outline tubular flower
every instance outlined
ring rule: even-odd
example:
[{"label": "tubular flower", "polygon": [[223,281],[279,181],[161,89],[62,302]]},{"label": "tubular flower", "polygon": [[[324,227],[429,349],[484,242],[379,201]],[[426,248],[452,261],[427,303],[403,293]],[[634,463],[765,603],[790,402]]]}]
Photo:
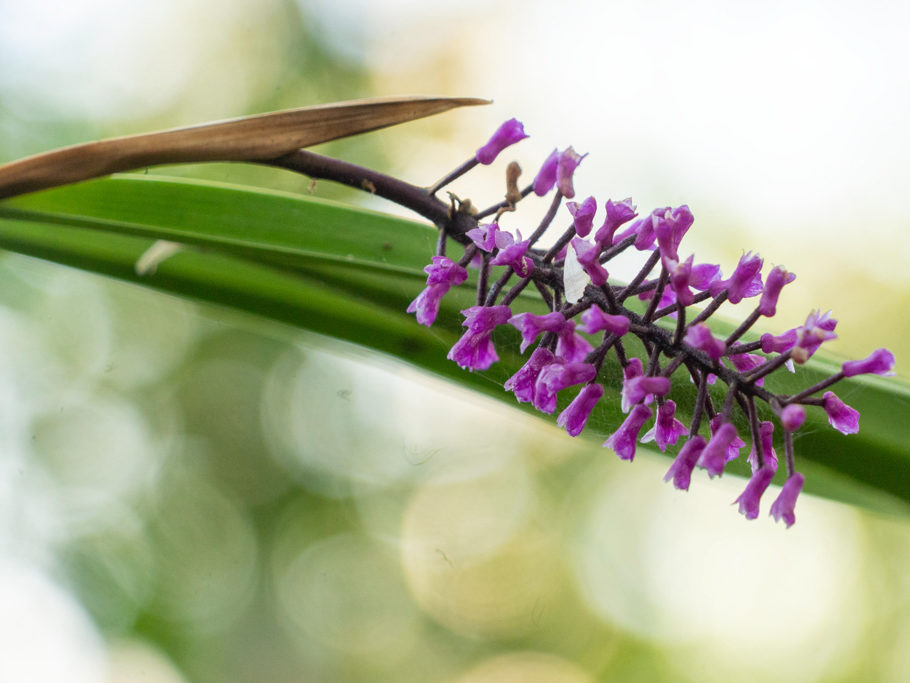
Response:
[{"label": "tubular flower", "polygon": [[537,174],[533,183],[533,191],[538,196],[544,196],[556,185],[557,177],[557,169],[559,158],[559,151],[555,148],[544,162]]},{"label": "tubular flower", "polygon": [[776,471],[768,466],[765,466],[755,472],[752,476],[743,492],[734,502],[739,504],[739,512],[745,516],[748,520],[757,519],[759,512],[760,499],[771,482]]},{"label": "tubular flower", "polygon": [[665,396],[669,391],[671,386],[669,378],[658,376],[638,376],[627,379],[623,382],[622,395],[622,399],[623,405],[631,406],[641,402],[648,396]]},{"label": "tubular flower", "polygon": [[842,371],[845,377],[850,377],[861,374],[875,374],[887,376],[894,376],[893,368],[895,361],[894,355],[888,349],[880,348],[875,351],[867,358],[863,360],[845,362],[842,367]]},{"label": "tubular flower", "polygon": [[640,438],[642,443],[654,441],[663,453],[669,445],[675,445],[680,437],[686,434],[688,430],[685,424],[674,417],[676,408],[675,401],[667,400],[659,406],[654,426]]},{"label": "tubular flower", "polygon": [[[529,241],[516,241],[506,246],[502,247],[496,256],[490,261],[491,265],[503,265],[510,266],[517,275],[524,278],[529,277],[533,270],[534,264],[532,260],[525,256],[529,246]],[[522,239],[519,232],[518,240]]]},{"label": "tubular flower", "polygon": [[[728,443],[725,459],[727,463],[739,457],[739,451],[747,444],[736,434],[734,438]],[[726,423],[723,416],[719,414],[714,417],[710,422],[710,430],[713,437],[721,426]]]},{"label": "tubular flower", "polygon": [[599,384],[587,384],[569,405],[557,418],[557,425],[564,427],[569,435],[575,437],[583,430],[589,416],[596,404],[603,395],[605,389]]},{"label": "tubular flower", "polygon": [[595,334],[599,332],[606,331],[620,337],[628,333],[631,323],[627,317],[619,315],[613,315],[605,313],[599,306],[595,304],[582,313],[582,329],[589,334]]},{"label": "tubular flower", "polygon": [[589,234],[593,226],[593,221],[597,208],[596,199],[591,195],[580,204],[573,202],[567,202],[566,206],[573,218],[573,226],[578,237],[584,238]]},{"label": "tubular flower", "polygon": [[727,291],[727,299],[734,304],[739,303],[742,299],[758,295],[762,290],[762,281],[760,272],[762,267],[763,261],[758,255],[752,256],[751,251],[743,255],[730,278],[713,282],[710,287],[711,295],[717,297],[722,291]]},{"label": "tubular flower", "polygon": [[703,451],[697,464],[708,471],[708,475],[712,478],[721,474],[727,461],[728,449],[738,436],[736,429],[730,422],[724,422],[717,429]]},{"label": "tubular flower", "polygon": [[706,440],[701,435],[694,435],[687,440],[664,477],[665,482],[672,479],[675,487],[680,490],[688,490],[691,478],[691,474],[695,466],[707,444]]},{"label": "tubular flower", "polygon": [[694,222],[694,218],[687,204],[674,209],[668,208],[661,213],[655,212],[653,221],[654,231],[661,253],[662,257],[675,261],[679,260],[677,251],[683,237]]},{"label": "tubular flower", "polygon": [[774,517],[775,521],[779,521],[783,519],[787,528],[791,527],[795,522],[795,518],[794,509],[797,498],[802,489],[804,482],[804,475],[798,472],[789,477],[786,481],[778,497],[772,505],[770,509],[770,515]]},{"label": "tubular flower", "polygon": [[485,165],[492,164],[498,155],[507,147],[529,137],[525,132],[522,123],[514,118],[503,123],[496,131],[487,143],[476,151],[475,157],[478,162]]},{"label": "tubular flower", "polygon": [[833,392],[828,391],[823,395],[824,403],[824,408],[831,426],[845,435],[858,433],[859,429],[859,412],[841,401]]},{"label": "tubular flower", "polygon": [[796,329],[796,340],[791,352],[791,356],[796,363],[803,364],[816,352],[823,342],[833,340],[838,336],[834,333],[837,321],[830,317],[830,311],[822,314],[817,310],[810,313],[805,324]]},{"label": "tubular flower", "polygon": [[518,329],[522,337],[520,350],[523,354],[530,344],[534,342],[541,332],[558,332],[566,322],[565,317],[560,312],[552,312],[544,315],[536,315],[529,313],[521,313],[511,317],[508,323]]},{"label": "tubular flower", "polygon": [[557,332],[558,338],[556,350],[556,356],[570,363],[583,361],[592,348],[589,342],[583,337],[575,332],[575,321],[565,321]]},{"label": "tubular flower", "polygon": [[636,207],[632,203],[631,197],[617,203],[615,203],[608,199],[604,207],[606,215],[605,221],[595,234],[595,241],[603,247],[607,247],[612,246],[614,234],[620,226],[633,219],[636,215]]},{"label": "tubular flower", "polygon": [[720,359],[726,351],[726,344],[713,336],[709,327],[703,323],[699,323],[690,327],[684,341],[694,348],[704,351],[711,359],[716,361]]},{"label": "tubular flower", "polygon": [[784,429],[791,432],[799,429],[805,421],[806,415],[805,410],[802,405],[794,404],[790,404],[783,409],[780,416],[781,423]]},{"label": "tubular flower", "polygon": [[407,313],[415,313],[418,323],[428,326],[432,325],[437,317],[441,298],[448,292],[451,287],[462,284],[467,278],[467,272],[465,268],[443,256],[434,256],[432,264],[427,266],[424,270],[428,274],[427,286],[407,308]]},{"label": "tubular flower", "polygon": [[758,310],[761,315],[768,317],[774,316],[776,312],[776,307],[780,292],[785,285],[793,281],[796,277],[796,275],[777,265],[769,274],[759,303]]},{"label": "tubular flower", "polygon": [[592,365],[581,362],[566,363],[556,362],[544,367],[538,376],[535,385],[535,392],[532,402],[535,407],[542,412],[552,414],[556,407],[556,394],[563,389],[578,384],[589,382],[596,376],[596,370]]},{"label": "tubular flower", "polygon": [[447,357],[463,368],[471,370],[486,370],[499,359],[491,340],[492,331],[496,326],[506,323],[511,316],[511,310],[506,306],[496,306],[490,307],[476,306],[462,311],[466,318],[463,324],[468,330],[448,353]]},{"label": "tubular flower", "polygon": [[[772,422],[764,421],[760,425],[760,440],[765,466],[776,471],[778,464],[778,460],[775,452],[773,448],[773,432],[774,426]],[[752,468],[753,474],[759,467],[756,450],[753,442],[753,447],[749,454],[747,459]]]},{"label": "tubular flower", "polygon": [[636,444],[639,432],[644,423],[652,416],[652,410],[646,406],[640,404],[635,406],[618,430],[611,435],[603,445],[612,449],[620,459],[630,461],[634,459]]},{"label": "tubular flower", "polygon": [[531,354],[529,359],[521,369],[505,381],[504,388],[508,391],[512,391],[519,402],[527,403],[533,400],[536,381],[542,369],[549,364],[556,362],[555,356],[547,348],[539,347]]},{"label": "tubular flower", "polygon": [[[426,287],[407,307],[422,325],[435,322],[443,294],[466,281],[468,265],[476,267],[477,305],[463,310],[465,332],[447,353],[449,358],[468,370],[486,370],[499,359],[491,337],[496,327],[507,322],[521,334],[521,340],[509,329],[501,333],[510,350],[525,355],[524,364],[504,382],[505,389],[543,413],[555,414],[560,390],[582,385],[555,421],[572,436],[579,435],[609,386],[620,389],[618,401],[626,417],[605,442],[624,460],[633,460],[637,441],[654,442],[659,450],[678,453],[664,478],[687,491],[694,467],[702,466],[713,479],[748,445],[752,476],[736,503],[748,520],[758,516],[760,499],[779,469],[773,445],[775,422],[782,427],[788,477],[770,515],[791,526],[795,501],[803,485],[803,475],[795,472],[794,432],[802,427],[809,411],[823,408],[832,427],[846,435],[859,431],[859,414],[828,389],[835,383],[860,374],[892,375],[895,359],[888,349],[879,349],[865,359],[845,362],[840,371],[805,388],[778,395],[767,377],[780,370],[796,371],[824,343],[835,339],[837,322],[829,312],[811,311],[804,324],[778,335],[752,330],[757,321],[775,316],[781,290],[796,277],[778,265],[762,281],[762,257],[745,251],[726,280],[717,264],[695,264],[695,256],[679,257],[695,218],[687,205],[660,207],[640,217],[631,199],[604,202],[604,223],[595,231],[596,202],[593,196],[566,203],[573,222],[544,247],[537,243],[552,226],[565,200],[575,197],[575,171],[584,157],[570,147],[549,153],[528,191],[517,191],[515,165],[507,171],[507,198],[475,210],[452,194],[451,209],[435,193],[479,164],[492,164],[506,147],[526,137],[523,125],[515,119],[505,122],[478,152],[425,193],[401,190],[398,202],[431,217],[440,232],[436,254],[427,269]],[[540,197],[558,188],[543,220],[523,223],[538,226],[527,240],[500,227],[497,219],[516,209],[530,189]],[[724,338],[714,338],[710,318],[723,306],[761,295],[756,308]],[[638,249],[644,263],[626,286],[610,280],[611,259],[636,255]],[[709,385],[727,385],[722,409]],[[444,254],[452,242],[466,250],[453,260]],[[681,412],[671,396],[674,388],[688,399]],[[679,372],[695,384],[695,391],[680,390]],[[741,438],[733,424],[749,425],[749,438]],[[536,307],[524,306],[537,291],[542,298]],[[657,402],[656,419],[648,430],[645,426]],[[594,345],[582,333],[601,336]],[[483,217],[496,215],[494,222],[480,224]],[[758,421],[764,414],[772,414],[774,421]],[[676,419],[683,412],[690,420]]]},{"label": "tubular flower", "polygon": [[591,280],[592,284],[599,286],[603,285],[607,282],[609,275],[608,271],[601,265],[598,259],[601,252],[600,248],[580,238],[573,238],[571,244],[576,253],[578,261]]}]

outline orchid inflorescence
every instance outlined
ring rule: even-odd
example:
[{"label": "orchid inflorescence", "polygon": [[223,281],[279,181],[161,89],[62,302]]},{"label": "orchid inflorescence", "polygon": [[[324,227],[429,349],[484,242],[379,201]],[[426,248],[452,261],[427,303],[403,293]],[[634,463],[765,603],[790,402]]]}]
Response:
[{"label": "orchid inflorescence", "polygon": [[[548,249],[535,246],[556,217],[563,201],[574,199],[573,173],[584,158],[571,147],[549,154],[531,185],[520,191],[516,185],[520,170],[514,162],[508,167],[506,200],[482,212],[452,196],[451,213],[469,219],[441,225],[436,254],[427,269],[427,286],[408,307],[422,325],[434,324],[443,295],[468,279],[467,267],[477,268],[477,304],[462,311],[466,330],[447,356],[467,370],[486,370],[499,359],[491,335],[497,326],[512,325],[521,334],[520,352],[531,350],[526,363],[503,384],[519,401],[551,415],[556,410],[558,392],[580,386],[573,400],[558,414],[557,423],[573,436],[579,435],[606,388],[598,382],[606,356],[612,349],[623,369],[621,400],[625,421],[603,442],[623,460],[633,460],[637,442],[655,442],[661,452],[685,439],[664,479],[687,491],[694,467],[704,468],[710,477],[718,476],[746,445],[734,424],[734,409],[740,409],[748,422],[752,446],[747,458],[753,474],[736,502],[748,520],[758,517],[760,499],[775,475],[779,462],[773,446],[774,422],[760,420],[757,402],[766,402],[782,427],[787,479],[769,514],[791,526],[795,521],[794,506],[805,479],[794,467],[793,435],[805,422],[805,406],[821,406],[833,427],[844,434],[857,433],[859,414],[828,389],[841,379],[864,373],[891,375],[895,356],[886,349],[878,349],[864,360],[844,362],[841,371],[793,395],[774,394],[764,387],[764,377],[781,368],[805,363],[824,342],[834,339],[837,321],[829,313],[811,312],[804,324],[779,335],[763,334],[757,341],[740,341],[760,317],[773,317],[782,288],[796,276],[777,265],[762,279],[763,260],[757,254],[745,253],[729,277],[723,279],[719,265],[700,264],[679,254],[682,239],[694,222],[688,206],[660,208],[640,217],[630,199],[605,201],[603,223],[593,229],[598,206],[594,197],[565,203],[573,222]],[[490,165],[505,148],[527,137],[521,123],[513,118],[502,125],[476,155],[430,189],[431,195],[478,164]],[[555,188],[555,195],[543,220],[527,239],[502,227],[499,220],[529,193],[544,196]],[[736,303],[759,296],[757,306],[730,335],[718,335],[708,321],[724,302]],[[676,419],[676,405],[670,396],[673,373],[682,368],[698,389],[689,426]],[[629,284],[612,283],[606,265],[617,256],[633,248],[648,255],[643,266]],[[550,312],[543,315],[512,311],[519,294],[530,284],[537,289]],[[722,405],[715,406],[707,387],[719,379],[728,386]],[[625,345],[631,334],[642,342],[646,364],[627,353]],[[465,245],[464,253],[456,261],[445,254],[449,237]],[[634,298],[642,301],[638,313],[626,304]],[[601,340],[594,346],[578,329]],[[644,435],[640,433],[656,413],[656,418]],[[699,433],[706,420],[708,436]],[[690,306],[705,304],[697,314]]]}]

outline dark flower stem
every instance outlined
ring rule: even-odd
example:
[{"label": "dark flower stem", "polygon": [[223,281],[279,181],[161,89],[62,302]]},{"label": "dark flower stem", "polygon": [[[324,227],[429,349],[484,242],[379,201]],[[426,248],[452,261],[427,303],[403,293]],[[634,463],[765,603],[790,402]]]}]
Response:
[{"label": "dark flower stem", "polygon": [[785,400],[787,404],[803,402],[801,401],[811,395],[829,387],[844,378],[843,372],[841,371],[793,396]]},{"label": "dark flower stem", "polygon": [[430,196],[434,195],[441,189],[477,166],[479,162],[477,161],[476,157],[472,157],[428,188],[426,191]]}]

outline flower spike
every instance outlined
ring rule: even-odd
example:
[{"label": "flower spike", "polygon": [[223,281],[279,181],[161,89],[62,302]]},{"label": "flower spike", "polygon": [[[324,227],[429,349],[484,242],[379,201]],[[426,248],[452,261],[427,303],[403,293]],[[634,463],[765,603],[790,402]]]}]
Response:
[{"label": "flower spike", "polygon": [[[751,331],[760,318],[774,317],[782,289],[796,278],[782,266],[774,266],[762,281],[762,257],[746,251],[726,280],[719,265],[695,263],[695,255],[682,249],[695,218],[688,205],[658,208],[639,217],[631,199],[604,202],[604,222],[595,230],[594,219],[598,209],[594,196],[565,203],[573,223],[543,249],[537,244],[559,213],[562,203],[575,197],[575,171],[585,156],[570,147],[551,151],[528,188],[518,191],[513,166],[505,199],[480,212],[455,199],[443,218],[433,218],[441,232],[436,254],[426,269],[426,287],[407,307],[424,326],[435,322],[443,295],[467,280],[467,266],[477,266],[477,305],[463,311],[465,331],[447,356],[468,371],[487,371],[499,358],[491,336],[498,326],[510,323],[502,335],[504,348],[525,355],[525,363],[504,382],[505,389],[543,413],[559,415],[555,421],[573,437],[583,432],[609,387],[626,416],[605,442],[622,460],[633,461],[640,433],[657,410],[653,425],[639,438],[642,443],[654,442],[659,451],[677,450],[665,479],[681,490],[689,490],[693,468],[700,466],[714,479],[748,446],[734,425],[749,425],[751,477],[736,502],[747,520],[758,517],[761,497],[778,473],[774,434],[775,422],[781,430],[787,478],[769,514],[789,527],[795,522],[794,507],[805,477],[795,470],[794,433],[802,428],[810,411],[823,410],[832,427],[846,435],[859,431],[859,413],[829,390],[834,383],[861,374],[893,375],[894,354],[880,348],[865,359],[845,362],[839,372],[794,394],[775,394],[770,378],[776,371],[804,363],[824,344],[836,339],[837,320],[820,309],[809,313],[804,324],[777,335]],[[527,240],[497,223],[528,194],[544,195],[558,189],[543,219]],[[504,149],[527,136],[520,122],[513,118],[503,124],[473,158],[445,177],[447,183],[479,164],[492,164]],[[757,305],[732,332],[709,319],[722,305],[761,295]],[[645,263],[626,286],[610,280],[610,261],[621,254],[634,255],[637,249]],[[679,372],[696,383],[698,396],[682,411],[692,418],[688,425],[678,418],[674,390],[680,391]],[[466,246],[458,261],[444,256],[449,239]],[[727,385],[723,406],[715,404],[714,383]],[[561,399],[560,391],[582,384],[571,401]],[[535,289],[542,298],[537,308],[526,305]],[[644,311],[626,303],[644,301]],[[771,413],[775,421],[759,419]]]}]

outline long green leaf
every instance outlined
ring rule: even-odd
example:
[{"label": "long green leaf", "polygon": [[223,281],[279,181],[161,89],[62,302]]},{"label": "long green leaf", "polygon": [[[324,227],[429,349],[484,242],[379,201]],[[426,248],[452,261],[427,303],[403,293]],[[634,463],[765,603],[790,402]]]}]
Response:
[{"label": "long green leaf", "polygon": [[[310,198],[195,181],[172,180],[143,176],[124,176],[60,188],[0,203],[0,247],[134,282],[187,297],[234,307],[378,350],[513,404],[513,397],[502,390],[502,382],[521,365],[516,334],[504,327],[496,335],[502,361],[485,373],[465,373],[444,357],[460,333],[458,310],[472,304],[472,293],[466,285],[447,296],[437,324],[428,331],[403,311],[424,285],[422,269],[432,252],[436,232],[418,223]],[[880,381],[854,380],[848,401],[862,412],[862,434],[844,437],[830,429],[821,410],[812,410],[796,444],[802,470],[807,472],[807,490],[839,500],[887,511],[910,511],[910,423],[896,418],[910,398],[910,389],[898,381]],[[162,263],[155,274],[140,276],[135,272],[135,262],[157,237],[194,246]],[[617,392],[610,395],[585,431],[591,436],[608,434],[621,420]],[[777,377],[775,390],[792,391],[830,373],[833,368],[818,360],[799,370],[798,378]],[[607,385],[619,386],[621,374],[617,366],[605,367]],[[528,296],[521,306],[529,311],[541,305]],[[690,396],[694,393],[684,385],[674,390]]]}]

